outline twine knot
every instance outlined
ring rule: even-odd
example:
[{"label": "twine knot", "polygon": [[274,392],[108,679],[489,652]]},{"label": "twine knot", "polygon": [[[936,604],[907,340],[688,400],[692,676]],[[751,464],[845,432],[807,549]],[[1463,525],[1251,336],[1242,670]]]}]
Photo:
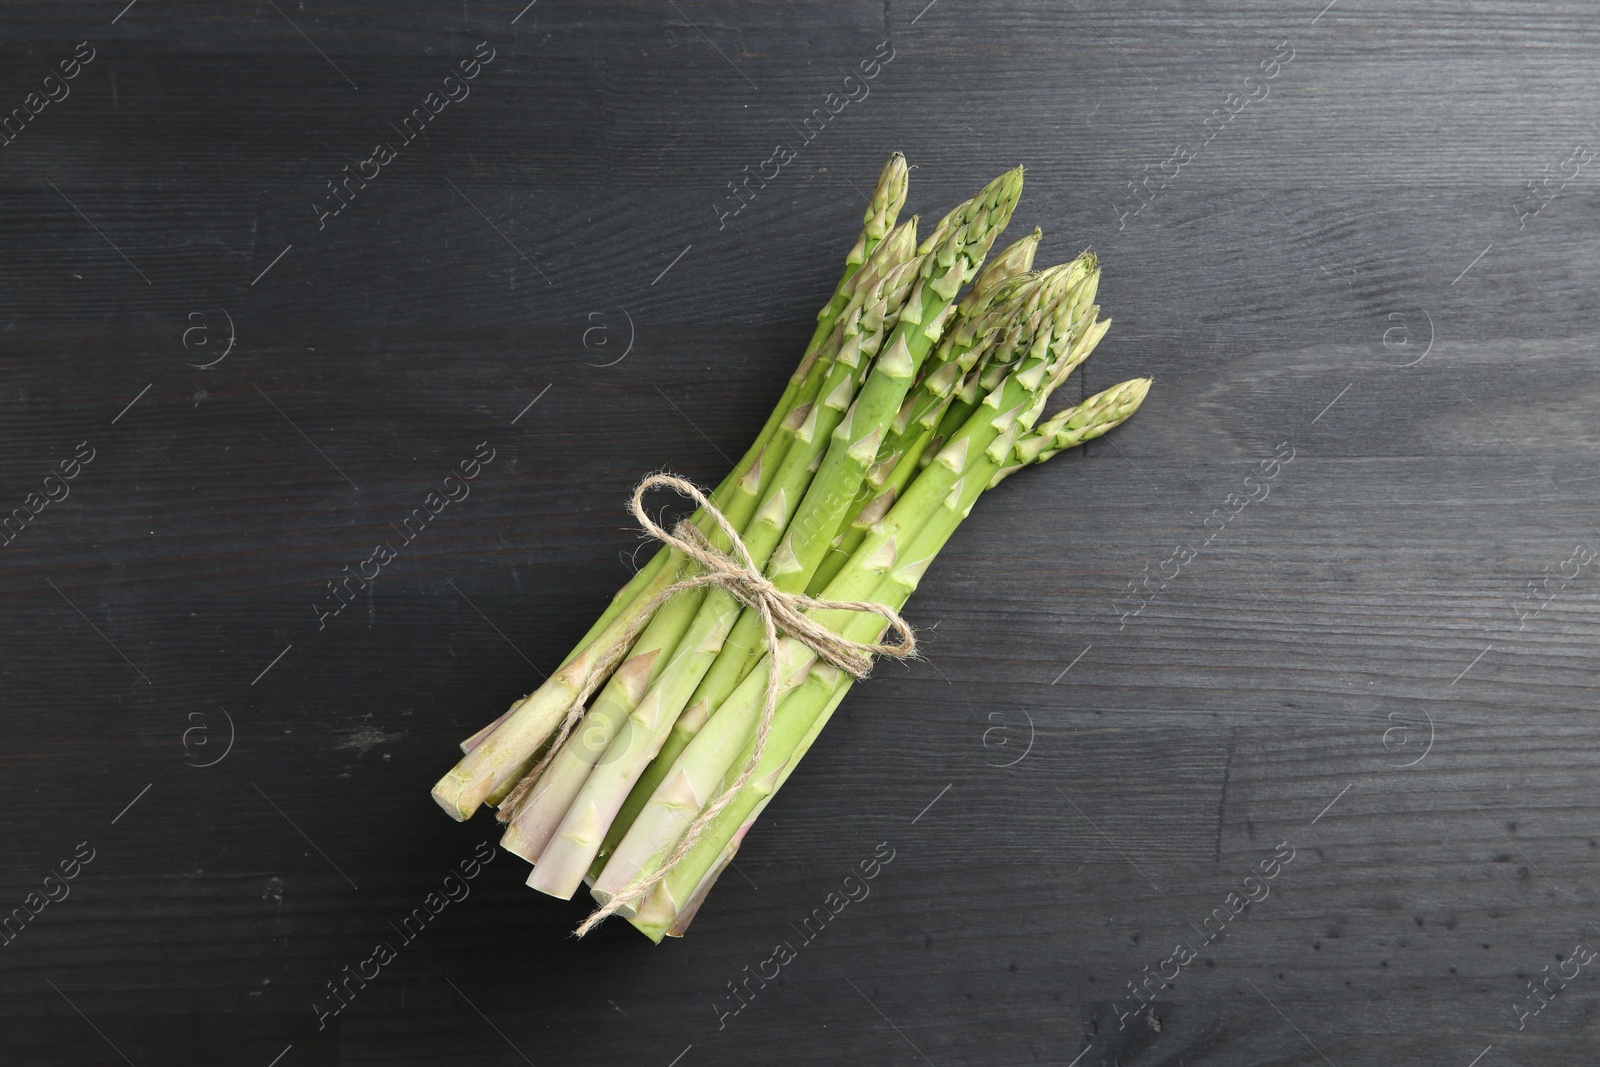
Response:
[{"label": "twine knot", "polygon": [[[738,532],[696,486],[681,478],[666,473],[647,476],[635,490],[629,506],[632,513],[646,532],[695,562],[706,572],[677,582],[657,598],[663,601],[683,589],[716,584],[760,615],[770,631],[786,634],[804,643],[823,660],[859,679],[867,677],[876,654],[906,658],[914,655],[916,643],[912,629],[893,608],[867,601],[829,601],[780,590],[755,564]],[[644,493],[658,487],[669,488],[695,501],[706,515],[712,519],[731,545],[731,552],[723,552],[689,519],[680,520],[669,533],[650,518],[643,506]],[[900,638],[893,644],[850,641],[805,614],[810,609],[863,611],[881,615]],[[768,647],[775,651],[776,633],[769,633]]]}]

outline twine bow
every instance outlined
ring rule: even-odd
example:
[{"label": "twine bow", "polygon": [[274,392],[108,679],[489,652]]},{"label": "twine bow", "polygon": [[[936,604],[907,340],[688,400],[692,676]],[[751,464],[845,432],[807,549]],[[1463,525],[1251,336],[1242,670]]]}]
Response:
[{"label": "twine bow", "polygon": [[[726,518],[692,482],[665,473],[646,476],[634,490],[629,509],[644,531],[696,563],[703,572],[681,579],[652,598],[594,674],[595,679],[574,704],[545,757],[525,781],[533,781],[580,720],[588,694],[626,659],[636,638],[662,603],[687,590],[715,584],[761,616],[769,655],[764,701],[751,753],[737,779],[700,813],[659,868],[638,878],[603,904],[575,932],[582,937],[609,915],[646,897],[691,851],[709,825],[750,781],[763,755],[777,709],[780,681],[776,663],[780,631],[806,645],[822,660],[860,680],[867,675],[877,654],[905,658],[916,655],[916,641],[912,629],[891,606],[865,601],[832,601],[780,590],[761,573],[739,535]],[[668,532],[650,518],[643,507],[643,494],[657,487],[668,488],[695,501],[726,538],[733,551],[722,552],[692,521],[681,520]],[[804,613],[812,609],[857,611],[879,614],[899,637],[896,643],[856,642],[841,636]]]}]

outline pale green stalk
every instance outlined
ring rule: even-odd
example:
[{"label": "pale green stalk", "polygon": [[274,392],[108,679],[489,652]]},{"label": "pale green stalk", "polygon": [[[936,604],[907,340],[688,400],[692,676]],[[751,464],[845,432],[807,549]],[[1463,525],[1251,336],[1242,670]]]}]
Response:
[{"label": "pale green stalk", "polygon": [[1042,232],[1038,228],[1001,252],[983,268],[967,295],[959,302],[949,327],[926,362],[915,388],[905,399],[849,511],[854,514],[837,529],[825,557],[808,582],[807,591],[813,595],[838,573],[870,528],[887,510],[920,466],[921,457],[960,377],[970,370],[992,344],[995,331],[1007,322],[1008,293],[1028,277]]},{"label": "pale green stalk", "polygon": [[[998,177],[949,217],[945,237],[928,251],[918,286],[848,415],[839,426],[799,514],[805,519],[792,523],[774,557],[772,578],[782,591],[802,592],[823,560],[835,534],[843,522],[913,381],[942,333],[954,305],[954,295],[977,271],[998,233],[1004,228],[1021,193],[1021,168]],[[704,700],[713,713],[751,666],[762,641],[762,626],[758,613],[747,611],[728,639],[722,655],[695,694],[695,703]]]},{"label": "pale green stalk", "polygon": [[[569,897],[576,889],[632,779],[655,751],[649,739],[658,722],[663,730],[674,722],[738,614],[740,603],[724,590],[710,589],[703,598],[683,596],[692,606],[669,662],[663,657],[648,686],[621,689],[606,703],[597,701],[571,743],[559,753],[516,817],[503,844],[537,860],[529,885],[556,896]],[[918,260],[910,258],[877,274],[882,280],[871,293],[858,293],[840,326],[852,332],[843,344],[818,403],[813,404],[773,482],[773,487],[741,535],[747,550],[758,567],[764,564],[777,544],[827,442],[829,432],[848,407],[862,373],[880,346],[883,332],[907,297]],[[901,226],[879,249],[889,257],[910,256],[915,244],[914,221]]]},{"label": "pale green stalk", "polygon": [[[795,480],[807,478],[818,446],[812,446],[819,417],[827,421],[829,405],[841,408],[848,402],[834,395],[859,372],[864,343],[868,357],[876,347],[884,293],[895,289],[915,245],[915,219],[899,226],[877,246],[867,265],[854,278],[852,295],[811,369],[809,382],[799,395],[803,402],[783,421],[768,447],[775,461],[758,464],[759,480],[747,478],[725,515],[747,540],[771,505],[771,497],[794,491]],[[586,713],[582,721],[538,777],[519,788],[501,819],[510,823],[501,843],[510,851],[533,862],[542,852],[595,762],[651,682],[660,677],[696,619],[706,593],[694,589],[675,596],[660,608],[624,664],[641,664],[635,670],[619,672]],[[725,552],[732,548],[719,528],[711,532],[712,543]],[[697,566],[685,560],[674,576],[674,582],[694,574]]]},{"label": "pale green stalk", "polygon": [[[737,826],[711,866],[687,895],[684,904],[673,909],[671,892],[683,879],[676,878],[678,869],[670,873],[675,885],[669,888],[665,883],[641,903],[637,912],[629,921],[658,944],[662,935],[681,937],[719,875],[732,860],[749,830],[818,736],[835,710],[851,690],[854,679],[846,673],[833,691],[827,703],[784,766],[775,776],[762,775],[752,780],[738,798],[707,827],[706,836],[720,839],[728,834],[725,827]],[[704,850],[697,846],[685,859],[682,866],[692,869],[702,864],[701,854]],[[739,809],[731,817],[724,819],[732,809]]]},{"label": "pale green stalk", "polygon": [[[513,704],[487,736],[473,735],[470,751],[432,788],[434,798],[451,817],[464,821],[488,796],[501,796],[524,773],[533,754],[551,735],[576,699],[592,685],[594,672],[614,654],[644,606],[675,580],[682,557],[665,548],[628,582],[554,674],[532,693]],[[855,275],[890,230],[905,199],[908,182],[904,158],[897,152],[884,167],[867,210],[861,235],[848,256],[843,279],[823,311],[806,354],[756,441],[709,499],[714,506],[725,511],[728,499],[751,469],[757,467],[763,452],[810,382],[816,381],[820,351],[845,308]],[[705,534],[714,533],[714,524],[699,510],[693,519]]]},{"label": "pale green stalk", "polygon": [[[952,392],[928,404],[918,419],[907,427],[905,436],[916,435],[909,443],[897,440],[896,445],[900,450],[898,461],[890,464],[883,477],[868,480],[877,495],[859,510],[808,587],[807,593],[814,596],[837,574],[879,516],[886,512],[918,472],[921,466],[937,452],[940,439],[934,428],[951,414],[956,398]],[[1055,378],[1057,384],[1091,353],[1110,323],[1109,319],[1091,323],[1085,331],[1086,336],[1074,343],[1074,358],[1063,363]],[[966,370],[974,393],[982,380],[992,385],[1005,368],[990,361],[992,347],[982,352],[980,361],[951,364]],[[1063,270],[1057,284],[1074,285],[1086,276],[1081,259],[1056,270]],[[976,408],[976,402],[961,401],[953,414],[969,416]]]},{"label": "pale green stalk", "polygon": [[[553,821],[539,818],[551,797],[559,795],[564,785],[576,772],[580,777],[589,769],[581,754],[598,743],[612,721],[627,713],[663,668],[689,628],[705,591],[700,588],[681,591],[656,611],[578,725],[536,780],[528,778],[508,797],[500,815],[509,824],[500,842],[502,848],[532,862],[538,855]],[[760,477],[753,467],[725,514],[736,530],[748,523],[755,510]],[[686,577],[690,565],[686,562],[677,577]]]},{"label": "pale green stalk", "polygon": [[[825,355],[829,338],[856,291],[855,277],[894,228],[908,193],[908,168],[903,154],[895,151],[882,169],[863,218],[863,227],[854,246],[846,256],[844,273],[827,303],[817,313],[817,323],[800,364],[786,384],[786,388],[745,457],[725,479],[718,491],[727,492],[761,456],[767,444],[778,433],[782,423],[795,409],[814,400],[820,377],[817,373],[817,360]],[[670,551],[663,546],[615,596],[571,653],[563,661],[563,666],[606,627],[669,562]],[[780,456],[766,457],[774,467]],[[492,728],[504,719],[504,715],[488,728]]]},{"label": "pale green stalk", "polygon": [[[927,460],[936,452],[934,430],[953,401],[951,383],[958,374],[992,388],[1004,379],[1022,353],[1018,348],[1019,339],[1037,334],[1045,318],[1061,315],[1064,307],[1074,319],[1082,317],[1073,310],[1092,294],[1096,280],[1093,257],[1086,256],[1036,274],[1011,278],[996,287],[986,306],[977,307],[957,331],[957,342],[946,356],[949,361],[921,384],[919,408],[898,425],[893,447],[900,449],[898,456],[876,464],[866,484],[878,493],[859,512],[839,537],[827,560],[808,585],[807,594],[815,596],[834,578],[874,525],[891,508]],[[1063,360],[1045,395],[1090,351],[1085,348],[1077,360]],[[974,403],[963,408],[968,418],[978,405]],[[1062,302],[1072,293],[1071,307]]]},{"label": "pale green stalk", "polygon": [[[820,468],[772,560],[767,576],[783,592],[801,592],[823,561],[836,531],[848,522],[854,502],[906,392],[951,318],[954,294],[975,275],[995,238],[1008,222],[1022,186],[1021,167],[994,179],[983,191],[948,214],[918,249],[926,256],[916,288],[882,355],[835,434]],[[609,825],[596,851],[603,854],[615,844],[659,782],[657,776],[755,664],[764,629],[758,614],[747,609],[717,648],[718,655],[689,701],[689,712],[655,724],[650,733],[656,759],[638,767],[631,791],[606,819]],[[1030,263],[1040,234],[1037,230],[1001,253],[1002,267],[979,276],[974,304],[987,303],[989,294],[1008,276]],[[567,864],[557,885],[577,887],[579,875]],[[580,812],[585,850],[594,812]],[[671,730],[664,741],[659,739],[661,729]]]},{"label": "pale green stalk", "polygon": [[[605,901],[639,878],[650,874],[704,807],[732,783],[749,757],[770,663],[765,659],[689,744],[656,797],[641,812],[592,887],[597,898]],[[937,551],[997,467],[981,450],[973,449],[951,456],[962,464],[945,478],[933,466],[923,475],[945,490],[927,506],[908,495],[875,532],[877,545],[860,553],[827,590],[826,597],[869,600],[899,609]],[[770,658],[780,670],[780,705],[752,781],[772,788],[787,758],[847,674],[817,660],[814,652],[794,638],[782,637]],[[841,611],[813,611],[808,614],[850,640],[866,642],[882,634],[885,622],[877,615]],[[667,910],[675,911],[678,900],[686,900],[705,871],[687,870],[670,890],[664,879],[651,894],[667,894]],[[719,856],[723,842],[707,842],[703,835],[683,862],[701,852],[702,864]],[[741,794],[750,804],[758,797],[747,787]],[[673,880],[682,864],[667,875]]]},{"label": "pale green stalk", "polygon": [[[707,719],[712,698],[696,700],[693,714],[681,715],[659,753],[640,778],[608,832],[601,854],[608,853],[624,835],[636,815],[655,791],[676,759]],[[1058,271],[1052,274],[1020,278],[998,288],[993,315],[997,321],[1019,320],[1034,329],[1043,310],[1041,303],[1059,298],[1071,278]],[[722,687],[741,682],[758,661],[753,651],[760,636],[749,634],[750,624],[741,619],[740,625],[747,629],[728,645],[743,652],[737,660],[727,646],[712,673],[723,672],[723,678],[732,680]],[[977,344],[986,350],[995,339],[993,330],[978,331],[971,321],[958,324],[948,342],[960,346],[963,352]],[[874,501],[870,515],[863,516],[867,526],[875,525],[886,513],[894,497]],[[899,467],[907,481],[919,468],[913,460]],[[726,695],[719,690],[713,695],[719,705]],[[1015,347],[1018,325],[1009,343]],[[712,679],[702,684],[702,692],[710,687]],[[821,592],[813,581],[812,596]],[[841,568],[833,568],[830,578]]]},{"label": "pale green stalk", "polygon": [[[686,925],[685,909],[696,906],[709,888],[706,877],[725,865],[751,825],[809,747],[854,681],[848,674],[820,661],[811,664],[804,682],[783,701],[751,780],[708,826],[682,861],[662,878],[629,919],[634,925],[657,942],[677,924]],[[931,561],[968,512],[987,480],[988,462],[985,456],[962,482],[963,490],[947,494],[938,511],[907,543],[902,562],[883,575],[867,599],[898,609],[904,606]],[[879,641],[887,627],[882,617],[858,612],[847,621],[841,635],[857,642]],[[753,735],[719,782],[717,791],[730,787],[753,753]],[[605,895],[597,883],[595,896],[603,900]]]}]

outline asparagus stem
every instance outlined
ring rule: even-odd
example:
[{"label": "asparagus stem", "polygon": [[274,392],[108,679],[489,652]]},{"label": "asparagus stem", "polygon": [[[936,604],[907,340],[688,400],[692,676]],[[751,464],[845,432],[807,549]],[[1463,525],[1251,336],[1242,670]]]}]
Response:
[{"label": "asparagus stem", "polygon": [[[551,827],[527,884],[541,891],[564,898],[576,891],[620,805],[717,656],[743,605],[727,590],[710,589],[667,667],[648,691],[615,708],[629,711],[625,727],[619,719],[604,720],[593,733],[594,741],[583,754],[568,761],[574,772],[563,779],[564,791],[546,790],[530,819]],[[914,226],[909,222],[884,242],[883,250],[897,243],[907,257],[904,263],[883,273],[876,293],[857,295],[867,314],[849,317],[851,328],[860,328],[847,341],[823,390],[824,400],[813,406],[806,427],[790,450],[770,492],[742,535],[746,550],[757,567],[765,567],[792,520],[801,522],[815,482],[812,473],[855,392],[862,374],[908,297],[920,260],[909,257],[914,246]]]},{"label": "asparagus stem", "polygon": [[[728,774],[737,774],[741,750],[747,761],[769,669],[779,671],[781,704],[752,782],[766,780],[810,724],[804,710],[825,705],[827,691],[842,672],[818,662],[814,652],[797,640],[786,635],[688,744],[663,785],[640,812],[593,885],[594,894],[603,900],[650,876],[697,815],[723,788]],[[932,517],[904,508],[911,514],[885,516],[881,551],[859,554],[827,591],[827,597],[869,598],[896,608],[905,602],[898,590],[914,583],[927,561],[897,553],[895,535],[907,536],[909,544],[918,540],[913,530]],[[882,630],[880,617],[834,610],[807,613],[853,641],[867,641]],[[886,589],[897,560],[905,560],[899,585]],[[704,851],[712,858],[720,852],[720,845],[705,844]],[[692,889],[699,877],[687,872],[683,879]],[[984,460],[982,452],[974,452],[974,466]],[[945,493],[950,503],[958,503],[958,494]],[[989,477],[986,471],[981,481],[972,480],[980,489]],[[690,856],[703,849],[698,841]]]},{"label": "asparagus stem", "polygon": [[[593,677],[597,668],[613,658],[617,645],[634,626],[639,610],[674,580],[684,560],[676,553],[664,548],[629,581],[552,676],[541,687],[513,704],[486,736],[474,736],[462,760],[433,787],[433,798],[457,821],[467,819],[488,796],[499,795],[525,771],[535,750],[546,741],[575,702],[605,679]],[[754,444],[709,498],[714,506],[726,512],[730,497],[759,459],[810,383],[818,381],[822,352],[849,303],[857,274],[891,230],[908,191],[905,159],[897,152],[884,167],[864,220],[862,234],[848,256],[843,279],[819,315],[819,321],[804,357]],[[697,511],[694,520],[707,535],[717,532],[708,517]]]},{"label": "asparagus stem", "polygon": [[855,276],[871,258],[877,247],[893,230],[908,193],[908,169],[903,154],[894,152],[881,171],[863,219],[863,228],[856,243],[847,255],[844,273],[830,299],[818,312],[818,322],[801,363],[757,440],[762,443],[771,438],[787,414],[799,405],[798,393],[807,382],[814,363],[850,300],[855,288]]},{"label": "asparagus stem", "polygon": [[[883,263],[873,277],[862,276],[861,297],[844,312],[840,326],[841,336],[848,331],[850,339],[837,345],[841,350],[840,360],[847,368],[865,373],[868,361],[875,353],[885,332],[892,329],[919,265],[915,260],[895,265],[895,257],[910,254],[915,240],[915,222],[914,218],[899,228],[878,250]],[[839,417],[839,409],[849,401],[846,393],[840,389],[837,402],[826,413],[826,421],[806,424],[808,443],[821,447],[828,438],[825,432]],[[620,817],[613,819],[601,844],[600,854],[606,854],[633,816],[625,809]],[[824,384],[823,396],[834,397],[836,386],[848,384],[843,377],[837,377]],[[690,720],[705,713],[704,704],[695,704],[687,714],[677,714],[678,721]],[[818,457],[812,452],[804,473],[808,476]],[[872,285],[879,285],[875,303],[866,295]],[[722,639],[719,635],[707,637],[711,647]],[[804,487],[797,482],[800,472],[796,471],[796,497]],[[649,794],[648,788],[636,802],[641,803]],[[775,484],[787,484],[784,478],[777,478]],[[671,725],[672,717],[664,716],[665,723]],[[599,874],[598,862],[592,873]],[[844,374],[835,367],[835,374]]]},{"label": "asparagus stem", "polygon": [[503,712],[500,716],[458,744],[463,753],[469,752],[510,716],[516,705],[514,705],[505,712]]},{"label": "asparagus stem", "polygon": [[[713,884],[735,855],[748,832],[850,690],[855,679],[845,673],[832,691],[827,703],[780,770],[770,775],[758,772],[736,800],[707,827],[706,837],[721,843],[721,850],[685,896],[679,887],[688,883],[705,863],[704,857],[715,845],[697,846],[654,892],[642,902],[630,922],[658,944],[662,936],[682,936]],[[777,738],[769,739],[769,746],[783,750],[786,746]],[[674,895],[681,897],[684,903],[673,905]],[[785,704],[786,712],[794,702],[798,694]]]},{"label": "asparagus stem", "polygon": [[[824,663],[813,663],[803,684],[785,699],[754,774],[736,798],[715,817],[681,863],[668,872],[641,903],[629,921],[657,943],[667,933],[681,933],[718,874],[723,870],[763,808],[784,782],[850,688],[854,678]],[[926,563],[908,569],[900,580],[891,572],[873,591],[873,599],[898,607],[906,603]],[[883,622],[875,616],[856,616],[847,626],[846,636],[854,640],[874,641],[882,637]],[[936,553],[949,533],[941,528],[931,542],[920,535],[908,547],[907,560],[928,560]],[[732,767],[742,767],[753,754],[753,736],[740,752]]]},{"label": "asparagus stem", "polygon": [[[896,227],[875,249],[872,259],[856,277],[852,295],[811,373],[811,381],[799,395],[804,402],[780,426],[769,447],[783,461],[766,469],[758,482],[747,479],[727,516],[744,540],[765,558],[761,535],[774,521],[783,521],[784,501],[805,485],[820,447],[818,426],[832,425],[832,409],[845,406],[863,359],[875,352],[883,305],[892,300],[915,243],[915,219]],[[635,671],[621,670],[585,715],[582,724],[559,749],[535,782],[513,798],[516,804],[501,846],[533,862],[547,849],[594,767],[649,689],[673,665],[703,649],[713,640],[701,618],[714,615],[728,594],[718,591],[693,590],[680,594],[661,607],[632,650],[628,664],[639,663]],[[732,548],[719,529],[712,534],[712,542],[723,552]],[[688,577],[695,568],[686,561],[676,579]],[[757,490],[766,493],[758,508]]]},{"label": "asparagus stem", "polygon": [[[659,608],[629,650],[629,657],[620,665],[585,714],[579,726],[553,756],[541,773],[529,775],[503,808],[502,816],[509,824],[500,842],[502,848],[530,861],[537,858],[560,818],[559,812],[552,814],[551,804],[559,804],[562,813],[595,757],[603,749],[616,723],[622,720],[658,675],[687,632],[704,595],[704,589],[684,590]],[[736,528],[750,520],[759,479],[748,477],[741,483],[745,490],[725,514]],[[689,572],[687,562],[675,577],[681,579]]]},{"label": "asparagus stem", "polygon": [[881,241],[894,227],[908,194],[908,168],[904,155],[896,150],[881,170],[863,218],[863,228],[857,243],[846,256],[847,279],[849,268],[865,263],[872,253],[877,242]]},{"label": "asparagus stem", "polygon": [[[776,555],[774,581],[785,591],[802,592],[819,566],[877,456],[880,445],[911,384],[941,334],[958,287],[974,275],[996,236],[1008,221],[1021,189],[1021,168],[996,178],[980,193],[946,217],[944,238],[930,249],[919,280],[920,305],[914,293],[881,357],[835,436],[806,500],[805,521],[793,523]],[[730,634],[726,650],[695,695],[695,701],[705,700],[713,711],[753,665],[763,632],[758,614],[749,611]]]},{"label": "asparagus stem", "polygon": [[1005,303],[1002,284],[1027,276],[1043,233],[1037,228],[1005,249],[983,268],[967,295],[958,303],[951,325],[924,366],[915,390],[905,401],[849,511],[855,516],[842,523],[805,591],[810,595],[819,592],[843,567],[870,527],[885,513],[919,467],[922,454],[961,374],[969,371],[987,346],[991,333],[1005,321],[990,313]]},{"label": "asparagus stem", "polygon": [[889,511],[935,449],[934,429],[951,405],[953,383],[957,376],[999,382],[1019,356],[1018,338],[1036,333],[1040,322],[1066,295],[1092,283],[1094,259],[1084,257],[1037,274],[1000,279],[990,288],[963,301],[968,313],[937,352],[945,363],[927,375],[892,444],[885,446],[901,449],[898,457],[881,457],[865,484],[878,492],[837,537],[828,557],[812,578],[806,592],[816,596],[839,573],[880,517]]},{"label": "asparagus stem", "polygon": [[[841,425],[810,493],[818,505],[807,514],[807,524],[791,527],[779,552],[787,556],[781,580],[794,589],[803,589],[827,548],[854,495],[880,457],[879,447],[896,432],[909,388],[929,364],[929,357],[938,345],[938,365],[971,348],[971,337],[958,329],[959,343],[941,343],[955,292],[975,273],[995,238],[1008,221],[1021,185],[1020,169],[1002,176],[951,216],[947,236],[929,252],[921,284],[923,301],[918,316],[903,315],[889,346],[889,354],[876,366],[845,422]],[[1000,266],[979,276],[974,295],[953,309],[959,321],[962,312],[987,306],[989,292],[1031,258],[1038,239],[1037,231],[1002,253]]]},{"label": "asparagus stem", "polygon": [[[956,292],[975,272],[1010,217],[1021,191],[1022,173],[1020,167],[993,180],[984,190],[949,213],[918,249],[925,256],[917,287],[895,327],[885,355],[878,361],[835,435],[823,462],[773,559],[768,576],[782,591],[801,592],[823,561],[836,531],[850,520],[868,471],[879,458],[878,448],[914,377],[941,336]],[[696,731],[753,668],[764,635],[760,615],[746,609],[722,644],[714,663],[689,700],[690,711],[661,726],[671,730],[664,741],[658,739],[659,728],[650,732],[655,759],[642,768],[597,849],[601,855],[610,851],[659,784],[666,770]],[[975,283],[973,305],[987,306],[989,295],[1003,280],[1030,265],[1041,233],[1037,229],[999,254],[998,266],[984,272]],[[576,887],[576,875],[568,868],[559,884]]]}]

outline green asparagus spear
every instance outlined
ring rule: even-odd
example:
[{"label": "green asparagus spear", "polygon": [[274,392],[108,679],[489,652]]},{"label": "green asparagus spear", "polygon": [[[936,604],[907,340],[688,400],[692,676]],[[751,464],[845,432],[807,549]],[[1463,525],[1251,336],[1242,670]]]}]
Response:
[{"label": "green asparagus spear", "polygon": [[[591,830],[595,849],[614,809],[594,815],[592,793],[604,794],[609,781],[637,762],[652,722],[666,715],[669,726],[699,678],[698,664],[714,660],[720,637],[737,613],[738,603],[725,591],[713,589],[703,595],[679,594],[684,606],[669,604],[659,613],[683,620],[669,660],[663,654],[660,668],[636,688],[620,688],[607,700],[597,701],[570,744],[561,751],[516,814],[502,844],[537,863],[534,887],[568,897],[576,889],[591,855],[572,858],[589,847]],[[874,274],[879,284],[869,293],[859,292],[840,327],[848,335],[821,390],[822,398],[793,432],[794,439],[766,497],[743,532],[746,549],[763,564],[787,524],[792,502],[800,497],[826,441],[826,432],[843,414],[862,371],[879,347],[886,316],[891,321],[908,294],[918,260],[910,258]],[[909,255],[914,244],[914,221],[898,228],[879,250],[887,256]],[[617,744],[630,755],[610,751]],[[623,785],[617,804],[627,793]]]}]

